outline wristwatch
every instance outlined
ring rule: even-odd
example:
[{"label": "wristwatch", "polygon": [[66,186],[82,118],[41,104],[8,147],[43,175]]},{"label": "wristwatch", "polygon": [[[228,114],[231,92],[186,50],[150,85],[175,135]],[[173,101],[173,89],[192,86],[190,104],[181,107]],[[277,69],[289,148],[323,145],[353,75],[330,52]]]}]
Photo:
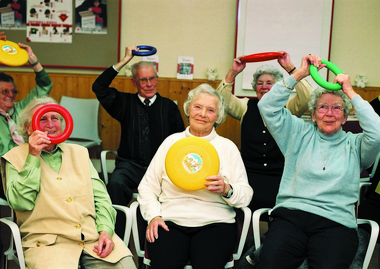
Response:
[{"label": "wristwatch", "polygon": [[229,184],[230,185],[230,189],[225,197],[224,195],[223,197],[228,199],[229,198],[233,195],[233,189],[231,185]]}]

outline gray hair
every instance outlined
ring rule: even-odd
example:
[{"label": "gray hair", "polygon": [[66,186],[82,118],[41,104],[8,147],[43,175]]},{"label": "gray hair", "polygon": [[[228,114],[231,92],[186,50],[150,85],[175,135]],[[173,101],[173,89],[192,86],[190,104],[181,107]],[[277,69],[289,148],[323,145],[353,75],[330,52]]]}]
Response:
[{"label": "gray hair", "polygon": [[215,123],[214,122],[214,127],[216,127],[223,123],[225,120],[227,115],[225,109],[225,99],[211,86],[208,84],[204,83],[191,90],[188,94],[188,96],[183,105],[184,109],[185,116],[189,122],[189,112],[191,103],[199,97],[202,93],[206,93],[217,97],[219,101],[217,105],[217,119]]},{"label": "gray hair", "polygon": [[266,74],[272,75],[274,77],[275,81],[276,82],[283,79],[283,75],[280,70],[271,65],[263,65],[258,68],[257,69],[253,75],[253,79],[251,83],[253,90],[256,91],[257,81],[257,80],[261,75]]},{"label": "gray hair", "polygon": [[157,76],[156,68],[155,66],[152,62],[142,61],[141,61],[136,63],[131,66],[132,77],[135,79],[136,78],[137,70],[147,67],[152,67],[154,71],[156,76]]},{"label": "gray hair", "polygon": [[28,139],[29,135],[28,135],[26,127],[31,125],[34,113],[32,113],[33,111],[37,106],[51,104],[57,104],[57,103],[53,98],[46,96],[44,97],[36,98],[31,101],[20,113],[18,117],[18,123],[17,130],[19,134],[23,137],[24,141],[28,141]]},{"label": "gray hair", "polygon": [[308,103],[308,107],[311,115],[315,114],[317,103],[321,96],[328,93],[336,95],[341,97],[343,101],[343,110],[345,115],[349,114],[352,108],[352,104],[351,101],[347,95],[342,91],[341,90],[335,91],[328,90],[324,88],[318,87],[317,88],[317,89],[313,91],[310,97],[310,99]]}]

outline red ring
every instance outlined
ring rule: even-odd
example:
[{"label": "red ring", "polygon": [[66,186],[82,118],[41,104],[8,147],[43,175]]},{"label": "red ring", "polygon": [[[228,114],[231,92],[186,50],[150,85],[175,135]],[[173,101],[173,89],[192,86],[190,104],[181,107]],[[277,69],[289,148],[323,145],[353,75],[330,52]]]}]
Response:
[{"label": "red ring", "polygon": [[50,139],[52,144],[57,144],[61,143],[71,136],[69,135],[71,135],[73,128],[73,120],[71,114],[63,107],[59,105],[55,104],[49,104],[43,106],[36,111],[33,117],[32,122],[32,127],[34,131],[38,130],[42,131],[39,124],[41,118],[44,114],[48,112],[53,111],[60,113],[62,115],[66,122],[66,127],[64,131],[61,135],[54,137],[48,136]]},{"label": "red ring", "polygon": [[282,56],[282,54],[278,52],[266,52],[262,53],[259,53],[248,55],[241,57],[241,61],[244,62],[256,62],[273,60],[278,58]]}]

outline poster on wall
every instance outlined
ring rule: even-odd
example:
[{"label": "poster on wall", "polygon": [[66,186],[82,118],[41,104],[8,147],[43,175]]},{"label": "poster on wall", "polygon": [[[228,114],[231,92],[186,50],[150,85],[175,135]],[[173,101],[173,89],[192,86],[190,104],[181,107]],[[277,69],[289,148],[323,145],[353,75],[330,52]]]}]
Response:
[{"label": "poster on wall", "polygon": [[75,33],[92,34],[107,34],[107,0],[75,0]]},{"label": "poster on wall", "polygon": [[1,0],[0,3],[0,29],[25,30],[26,28],[26,0]]},{"label": "poster on wall", "polygon": [[43,42],[66,43],[72,43],[72,0],[43,0],[45,1],[37,0],[27,0],[27,42]]},{"label": "poster on wall", "polygon": [[142,57],[142,61],[151,62],[155,67],[156,72],[158,75],[159,71],[159,56],[157,55],[150,55],[152,56],[148,56]]},{"label": "poster on wall", "polygon": [[[296,67],[300,67],[302,56],[309,54],[317,54],[323,59],[329,60],[330,38],[332,20],[333,0],[277,0],[274,6],[272,1],[250,0],[238,0],[239,3],[237,16],[238,20],[236,40],[236,57],[244,56],[259,53],[286,51],[290,56],[291,60]],[[236,77],[235,81],[234,94],[238,96],[256,96],[256,92],[252,88],[252,75],[258,67],[267,64],[279,69],[286,78],[288,75],[285,70],[281,68],[276,59],[268,61],[247,63],[246,67],[243,72]],[[327,69],[325,68],[319,72],[323,78],[327,78]],[[269,24],[267,20],[267,13],[262,10],[271,10],[271,19]],[[315,89],[317,85],[313,80],[308,80]],[[312,13],[308,12],[313,9]]]},{"label": "poster on wall", "polygon": [[183,56],[179,56],[178,58],[177,73],[177,79],[193,79],[194,65],[194,57]]}]

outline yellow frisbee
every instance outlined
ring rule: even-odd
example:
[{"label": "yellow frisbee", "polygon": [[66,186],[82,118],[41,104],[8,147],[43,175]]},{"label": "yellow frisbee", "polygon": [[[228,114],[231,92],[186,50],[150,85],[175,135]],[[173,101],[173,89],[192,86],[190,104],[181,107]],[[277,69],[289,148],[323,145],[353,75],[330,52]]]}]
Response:
[{"label": "yellow frisbee", "polygon": [[205,188],[206,179],[208,176],[217,175],[219,171],[220,163],[219,157],[217,152],[213,145],[205,139],[198,137],[187,137],[179,140],[171,146],[166,156],[165,163],[165,169],[170,179],[176,186],[185,190],[195,191]]},{"label": "yellow frisbee", "polygon": [[0,62],[3,64],[10,66],[20,66],[26,64],[29,58],[27,51],[19,46],[19,45],[11,41],[6,41],[0,40]]}]

